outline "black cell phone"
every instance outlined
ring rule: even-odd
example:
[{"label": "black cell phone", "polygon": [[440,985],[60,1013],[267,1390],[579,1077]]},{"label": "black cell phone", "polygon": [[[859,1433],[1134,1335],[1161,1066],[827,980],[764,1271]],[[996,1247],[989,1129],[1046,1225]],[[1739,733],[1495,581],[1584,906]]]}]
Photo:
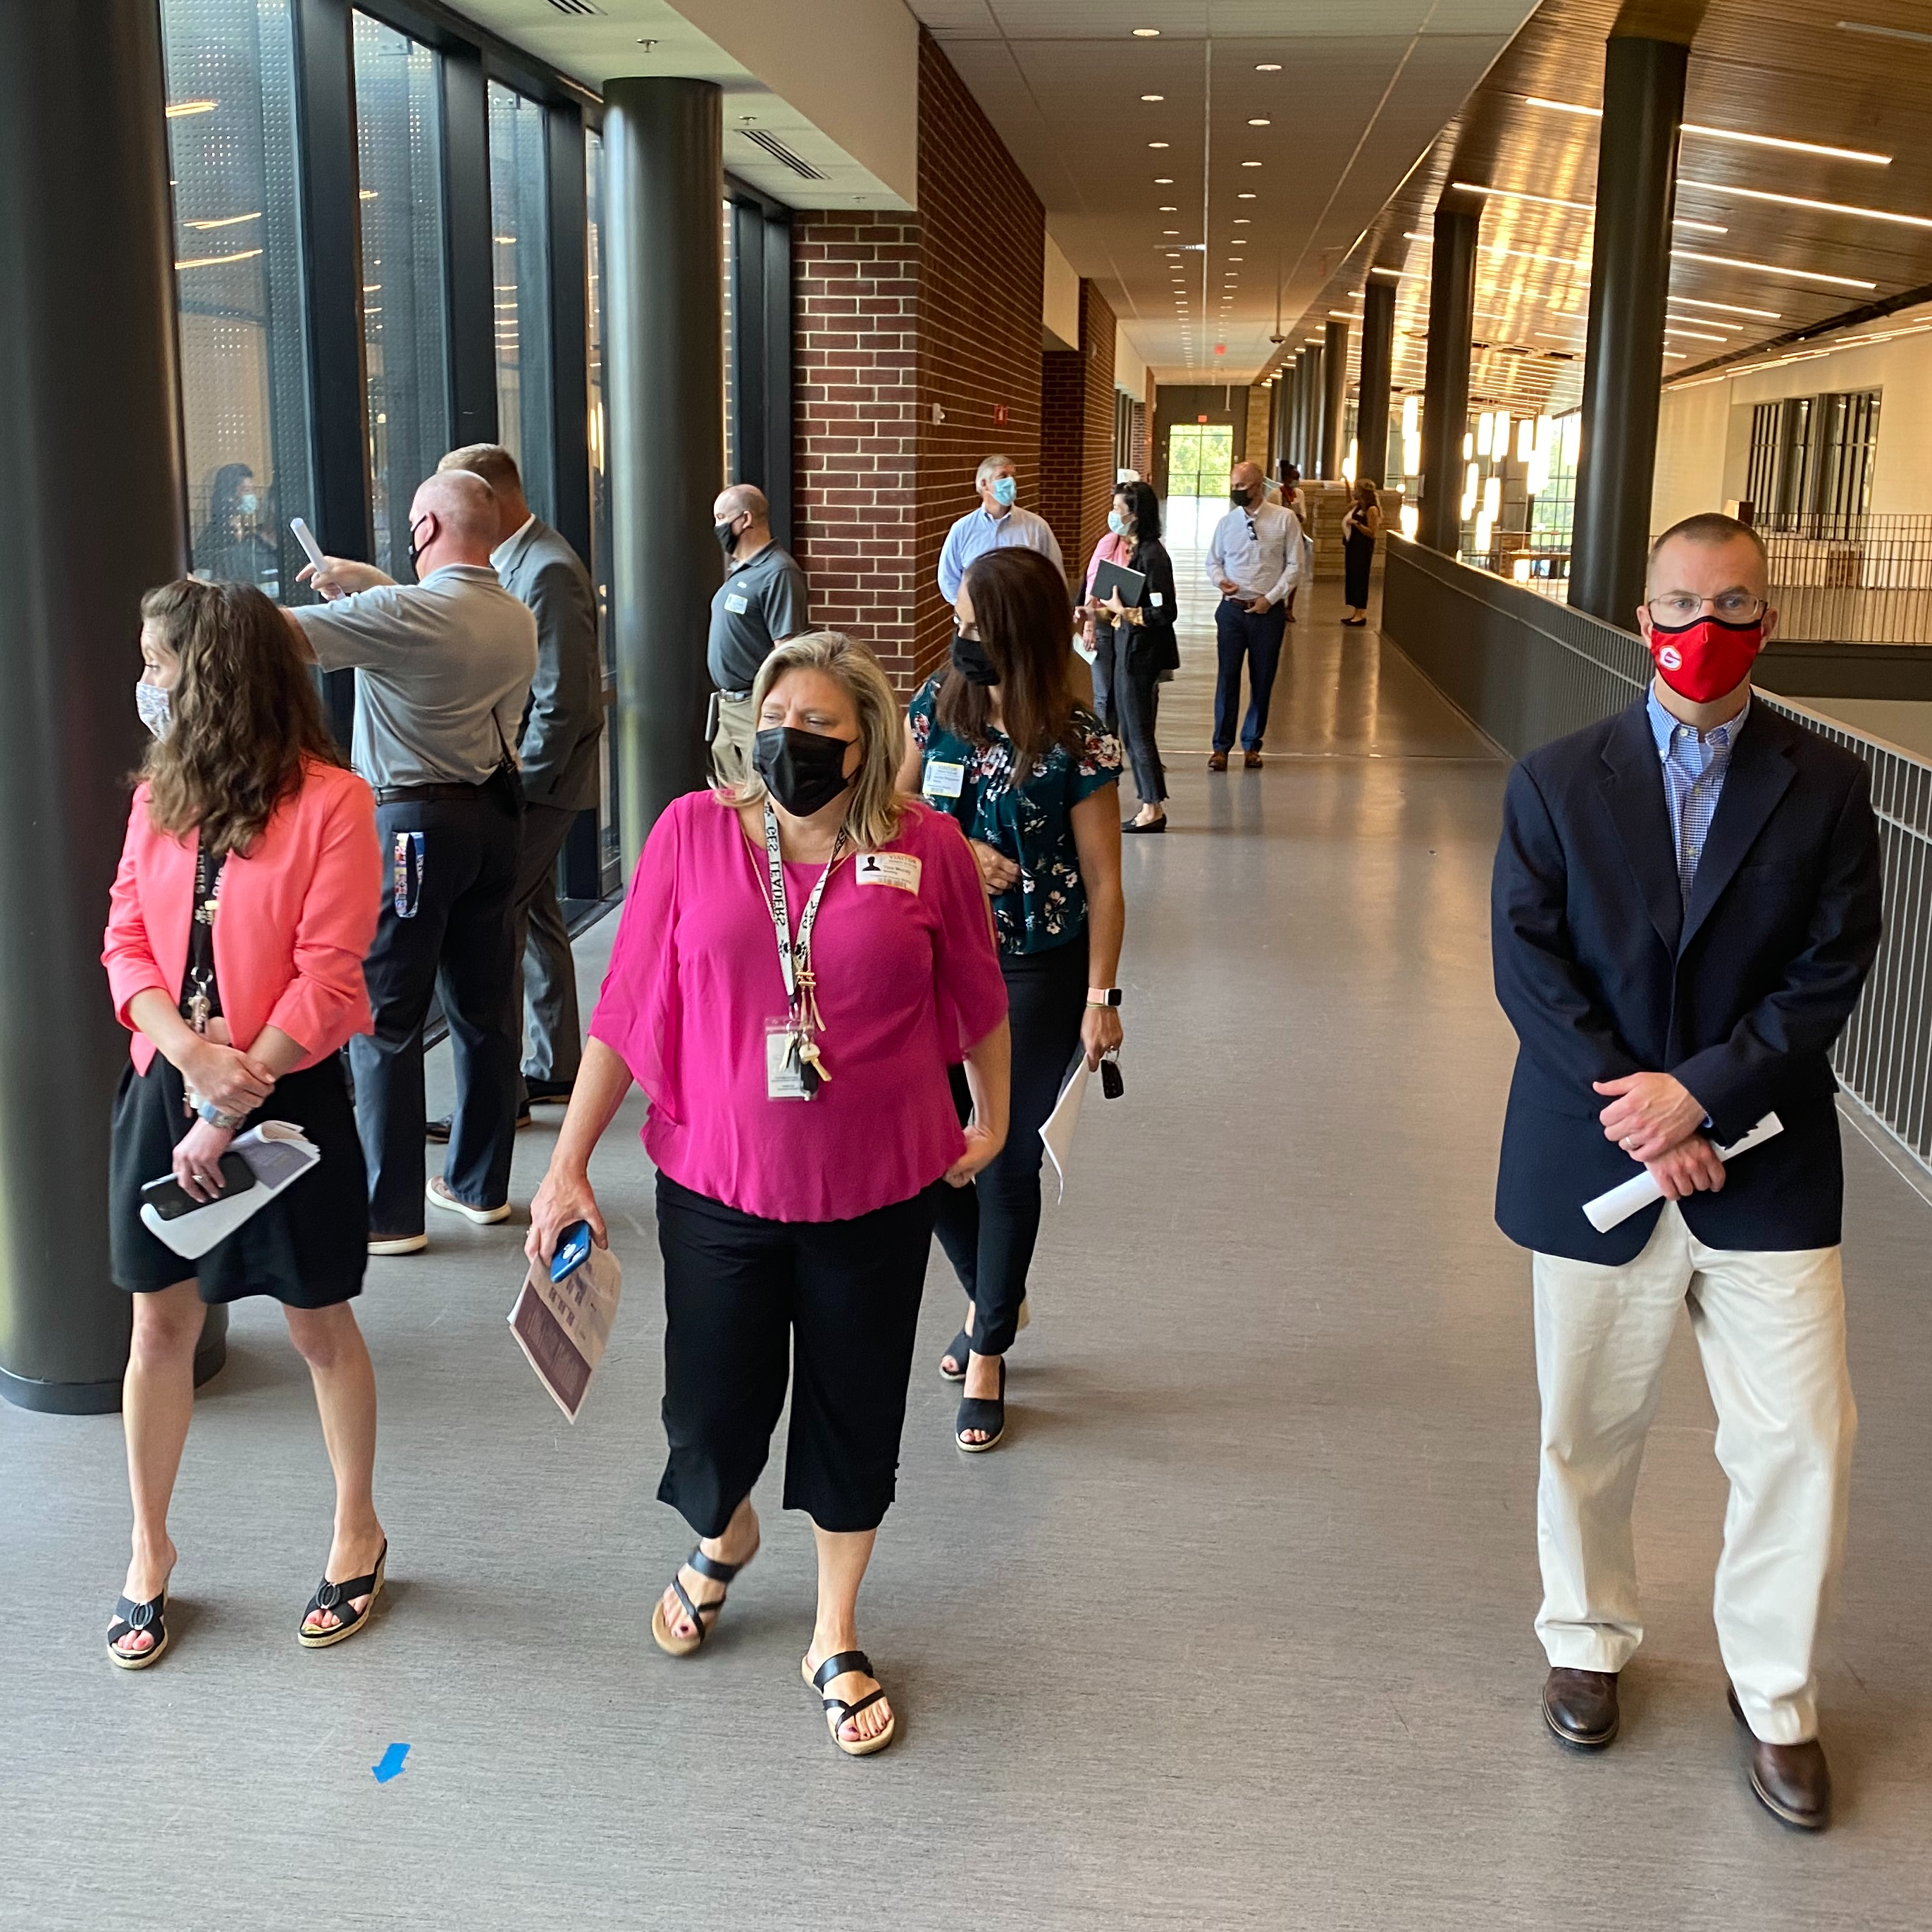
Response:
[{"label": "black cell phone", "polygon": [[[153,1204],[159,1217],[166,1221],[179,1218],[209,1203],[196,1200],[188,1195],[173,1175],[169,1174],[142,1186],[140,1192],[143,1204]],[[231,1151],[224,1155],[220,1162],[221,1187],[214,1198],[224,1199],[250,1190],[257,1184],[253,1171],[242,1156]]]}]

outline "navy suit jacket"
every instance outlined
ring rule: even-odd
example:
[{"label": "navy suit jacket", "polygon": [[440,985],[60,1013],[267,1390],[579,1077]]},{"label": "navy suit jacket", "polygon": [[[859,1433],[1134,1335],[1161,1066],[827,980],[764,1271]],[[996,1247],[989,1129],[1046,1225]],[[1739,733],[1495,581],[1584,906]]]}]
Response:
[{"label": "navy suit jacket", "polygon": [[1720,1192],[1696,1193],[1681,1204],[1693,1234],[1714,1247],[1791,1251],[1839,1241],[1843,1176],[1828,1052],[1851,1013],[1880,940],[1881,861],[1866,767],[1858,758],[1760,704],[1754,706],[1735,748],[1687,907],[1681,898],[1663,772],[1642,701],[1528,754],[1510,772],[1492,886],[1492,955],[1496,994],[1520,1042],[1503,1136],[1496,1218],[1511,1240],[1543,1252],[1612,1265],[1635,1258],[1654,1228],[1660,1204],[1598,1234],[1581,1204],[1640,1169],[1603,1132],[1594,1083],[1641,1071],[1671,1072],[1704,1106],[1718,1144],[1727,1144],[1774,1110],[1785,1132],[1738,1160]]}]

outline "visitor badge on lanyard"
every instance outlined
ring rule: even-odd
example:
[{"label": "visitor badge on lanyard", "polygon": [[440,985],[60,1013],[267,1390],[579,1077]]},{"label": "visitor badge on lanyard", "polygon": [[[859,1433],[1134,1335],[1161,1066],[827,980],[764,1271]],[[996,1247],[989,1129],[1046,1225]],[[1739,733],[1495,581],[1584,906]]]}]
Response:
[{"label": "visitor badge on lanyard", "polygon": [[958,799],[963,792],[965,764],[928,758],[926,767],[922,790],[930,798]]},{"label": "visitor badge on lanyard", "polygon": [[816,999],[816,978],[812,963],[812,932],[825,889],[842,855],[845,836],[842,828],[831,855],[804,907],[796,940],[791,936],[782,860],[776,815],[768,799],[764,811],[767,866],[767,909],[772,917],[788,1011],[784,1020],[768,1023],[766,1034],[768,1099],[809,1100],[831,1075],[822,1058],[814,1036],[824,1028]]}]

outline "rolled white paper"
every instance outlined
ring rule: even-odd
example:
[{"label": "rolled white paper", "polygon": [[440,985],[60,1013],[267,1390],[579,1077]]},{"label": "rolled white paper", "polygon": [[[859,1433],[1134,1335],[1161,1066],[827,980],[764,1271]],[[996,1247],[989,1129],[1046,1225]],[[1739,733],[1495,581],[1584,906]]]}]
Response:
[{"label": "rolled white paper", "polygon": [[[1661,1189],[1647,1169],[1583,1204],[1583,1212],[1597,1232],[1605,1234],[1633,1214],[1661,1198]],[[1782,1132],[1782,1123],[1774,1112],[1763,1116],[1739,1141],[1716,1150],[1719,1160],[1726,1162]]]}]

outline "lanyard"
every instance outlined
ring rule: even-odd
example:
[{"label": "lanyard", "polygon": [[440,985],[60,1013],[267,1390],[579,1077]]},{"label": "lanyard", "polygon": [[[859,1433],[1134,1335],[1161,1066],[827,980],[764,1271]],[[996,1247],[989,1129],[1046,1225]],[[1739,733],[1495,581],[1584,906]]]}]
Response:
[{"label": "lanyard", "polygon": [[845,835],[842,827],[829,860],[812,891],[802,912],[796,942],[791,938],[782,860],[776,818],[769,798],[764,806],[764,820],[768,871],[768,909],[772,916],[780,964],[800,1060],[810,1064],[821,1079],[830,1079],[812,1034],[823,1030],[815,998],[815,976],[811,964],[811,938],[818,908],[827,883],[843,854]]}]

